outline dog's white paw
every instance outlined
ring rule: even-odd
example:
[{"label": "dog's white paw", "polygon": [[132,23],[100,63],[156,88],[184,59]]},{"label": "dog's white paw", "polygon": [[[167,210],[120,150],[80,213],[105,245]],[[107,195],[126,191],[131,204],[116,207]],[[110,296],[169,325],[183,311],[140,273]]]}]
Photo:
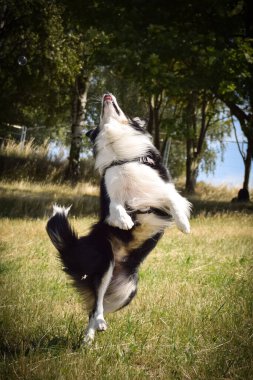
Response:
[{"label": "dog's white paw", "polygon": [[183,215],[175,215],[174,218],[176,225],[180,231],[187,234],[190,233],[190,224],[188,219],[187,216]]},{"label": "dog's white paw", "polygon": [[107,219],[107,223],[112,226],[117,227],[124,230],[130,230],[134,225],[134,223],[129,215],[126,214],[125,216],[121,216],[121,217],[116,219],[110,216]]},{"label": "dog's white paw", "polygon": [[96,323],[96,330],[99,331],[105,331],[107,329],[107,325],[104,319],[100,318],[97,318]]},{"label": "dog's white paw", "polygon": [[127,213],[125,209],[120,205],[118,205],[114,207],[111,206],[110,209],[110,214],[107,218],[106,220],[108,224],[112,226],[117,227],[124,230],[130,230],[134,225],[134,223],[132,219]]},{"label": "dog's white paw", "polygon": [[95,335],[95,331],[87,331],[85,334],[83,341],[84,346],[85,345],[89,345],[92,344],[92,343],[94,340]]}]

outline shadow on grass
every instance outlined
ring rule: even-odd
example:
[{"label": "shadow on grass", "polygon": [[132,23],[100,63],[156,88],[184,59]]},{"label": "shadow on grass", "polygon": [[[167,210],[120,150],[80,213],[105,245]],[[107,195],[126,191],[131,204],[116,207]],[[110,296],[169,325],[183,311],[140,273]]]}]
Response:
[{"label": "shadow on grass", "polygon": [[97,214],[99,210],[99,196],[83,194],[71,196],[71,194],[64,196],[57,196],[57,193],[42,190],[39,192],[16,190],[14,192],[10,192],[5,189],[0,187],[0,217],[19,218],[38,218],[49,217],[52,213],[52,205],[56,203],[63,206],[68,206],[72,205],[71,214],[77,216],[84,216]]},{"label": "shadow on grass", "polygon": [[[43,190],[35,192],[31,189],[25,191],[17,189],[11,192],[0,186],[0,217],[19,218],[38,218],[49,217],[52,212],[52,205],[56,203],[63,206],[68,206],[72,205],[71,214],[77,217],[92,215],[96,215],[99,211],[99,198],[97,195],[77,194],[71,195],[71,191],[68,195],[57,195],[56,192]],[[192,216],[194,217],[200,214],[209,215],[214,215],[218,213],[233,213],[238,212],[249,213],[253,212],[253,202],[243,203],[232,203],[228,201],[202,200],[194,197],[189,199],[193,205]]]},{"label": "shadow on grass", "polygon": [[67,347],[73,352],[86,348],[83,342],[83,335],[71,337],[67,336],[57,335],[57,334],[48,339],[43,336],[36,339],[22,339],[18,341],[8,342],[7,341],[0,343],[0,355],[3,355],[7,358],[11,359],[14,357],[23,356],[27,356],[35,352],[43,352],[41,353],[50,352],[53,356],[53,354],[58,355],[61,350],[66,350]]},{"label": "shadow on grass", "polygon": [[250,214],[248,213],[253,213],[253,202],[239,203],[232,203],[228,201],[203,200],[194,198],[195,199],[189,199],[193,205],[192,214],[194,218],[200,214],[209,215],[214,215],[220,213],[245,213]]}]

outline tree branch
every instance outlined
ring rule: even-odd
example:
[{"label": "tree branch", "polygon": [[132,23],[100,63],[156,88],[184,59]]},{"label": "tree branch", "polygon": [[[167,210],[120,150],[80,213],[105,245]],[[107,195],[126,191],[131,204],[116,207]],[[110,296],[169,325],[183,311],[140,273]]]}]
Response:
[{"label": "tree branch", "polygon": [[250,115],[247,114],[236,104],[222,97],[219,97],[227,106],[230,110],[233,115],[238,119],[241,125],[245,125],[246,124],[245,121],[249,121],[250,119]]}]

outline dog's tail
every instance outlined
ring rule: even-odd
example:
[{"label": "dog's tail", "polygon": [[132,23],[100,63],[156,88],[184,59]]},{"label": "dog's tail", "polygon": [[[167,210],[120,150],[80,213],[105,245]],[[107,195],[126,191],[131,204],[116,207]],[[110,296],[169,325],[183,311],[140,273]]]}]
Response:
[{"label": "dog's tail", "polygon": [[78,240],[77,235],[71,226],[67,218],[68,213],[70,208],[61,207],[57,205],[53,205],[53,215],[49,220],[46,227],[47,232],[53,244],[60,254],[62,256],[70,248],[74,248]]},{"label": "dog's tail", "polygon": [[92,255],[93,251],[87,249],[88,247],[83,238],[79,238],[71,226],[67,218],[70,207],[66,208],[55,205],[53,207],[53,215],[48,221],[46,227],[47,232],[53,244],[59,253],[59,257],[64,266],[62,269],[73,279],[76,287],[82,292],[87,308],[91,309],[93,306],[94,300],[92,280],[92,270],[90,262],[90,255]]}]

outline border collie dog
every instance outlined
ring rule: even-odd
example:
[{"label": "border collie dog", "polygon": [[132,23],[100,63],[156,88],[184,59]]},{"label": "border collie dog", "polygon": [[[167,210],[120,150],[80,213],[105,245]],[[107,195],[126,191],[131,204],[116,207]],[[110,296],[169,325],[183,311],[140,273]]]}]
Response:
[{"label": "border collie dog", "polygon": [[140,119],[128,119],[118,105],[115,97],[107,92],[102,99],[102,109],[99,127],[88,132],[89,137],[94,144],[95,160],[95,166],[101,174],[101,206],[100,219],[92,228],[88,235],[79,238],[72,228],[67,218],[69,210],[55,205],[53,215],[47,223],[47,232],[52,242],[58,251],[65,270],[72,278],[76,286],[84,296],[86,306],[89,312],[89,322],[85,333],[84,342],[91,342],[94,338],[95,332],[106,330],[107,326],[104,317],[104,313],[116,311],[129,304],[137,292],[138,270],[140,264],[156,245],[166,228],[175,222],[177,227],[184,233],[190,233],[189,217],[190,213],[190,203],[177,192],[167,170],[162,164],[160,154],[153,145],[149,134],[145,131],[143,123]]}]

